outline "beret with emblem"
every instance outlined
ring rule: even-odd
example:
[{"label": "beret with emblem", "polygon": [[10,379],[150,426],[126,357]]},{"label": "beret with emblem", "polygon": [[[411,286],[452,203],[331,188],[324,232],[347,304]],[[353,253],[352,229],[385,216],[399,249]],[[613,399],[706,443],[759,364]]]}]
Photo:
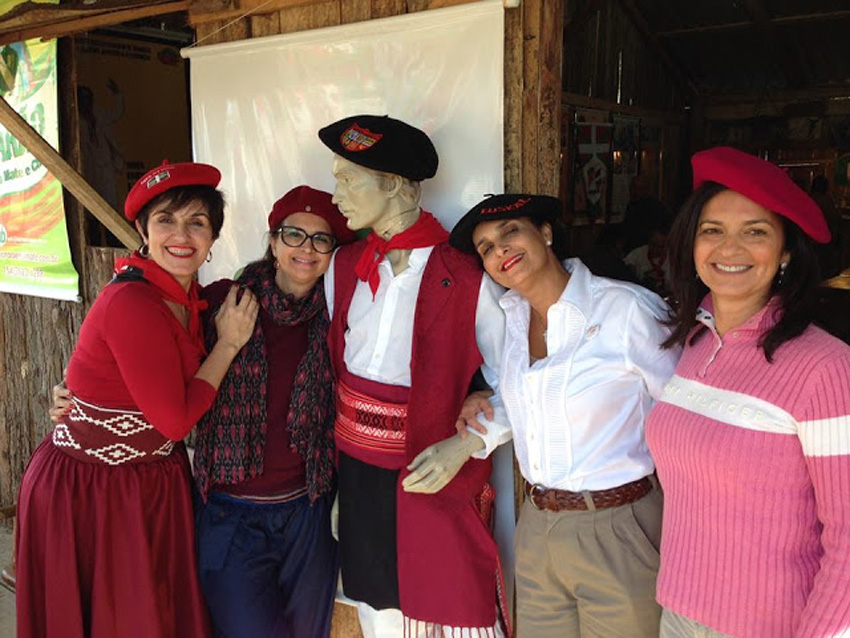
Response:
[{"label": "beret with emblem", "polygon": [[301,185],[290,190],[285,195],[275,202],[268,217],[269,230],[273,231],[279,228],[290,215],[298,213],[309,213],[317,216],[327,221],[338,244],[342,245],[354,241],[357,237],[355,233],[347,227],[346,220],[332,201],[332,195],[326,192],[314,189],[305,185]]},{"label": "beret with emblem", "polygon": [[360,166],[387,173],[399,175],[414,181],[420,181],[433,177],[436,173],[438,165],[438,156],[435,148],[429,137],[422,130],[389,116],[357,115],[339,120],[321,129],[318,134],[322,142],[336,154]]},{"label": "beret with emblem", "polygon": [[218,169],[208,164],[188,162],[171,164],[166,160],[162,165],[151,170],[139,179],[130,190],[125,201],[124,212],[126,218],[133,222],[147,203],[157,196],[172,188],[180,186],[208,186],[214,188],[218,186],[222,175]]},{"label": "beret with emblem", "polygon": [[694,190],[706,182],[715,182],[739,193],[767,209],[790,220],[814,241],[821,243],[829,243],[831,235],[821,209],[780,167],[770,162],[731,147],[717,147],[695,153],[692,158]]},{"label": "beret with emblem", "polygon": [[520,194],[502,194],[489,196],[477,204],[460,219],[451,232],[449,242],[456,249],[469,253],[476,253],[472,238],[473,233],[478,224],[485,222],[524,217],[540,221],[553,221],[559,216],[562,206],[560,200],[554,197],[542,195]]}]

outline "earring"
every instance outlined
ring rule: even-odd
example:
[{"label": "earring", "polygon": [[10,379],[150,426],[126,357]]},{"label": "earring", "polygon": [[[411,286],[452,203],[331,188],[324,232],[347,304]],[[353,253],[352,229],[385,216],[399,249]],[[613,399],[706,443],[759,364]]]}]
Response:
[{"label": "earring", "polygon": [[788,266],[788,262],[781,262],[779,269],[779,273],[777,281],[777,285],[782,285],[783,281],[786,270]]},{"label": "earring", "polygon": [[546,243],[547,248],[548,246],[552,246],[552,240],[547,240]]},{"label": "earring", "polygon": [[210,250],[207,255],[205,260],[207,263],[211,262],[213,255],[212,251]]},{"label": "earring", "polygon": [[150,253],[149,247],[147,243],[143,243],[143,244],[138,250],[140,256],[144,258],[148,258]]}]

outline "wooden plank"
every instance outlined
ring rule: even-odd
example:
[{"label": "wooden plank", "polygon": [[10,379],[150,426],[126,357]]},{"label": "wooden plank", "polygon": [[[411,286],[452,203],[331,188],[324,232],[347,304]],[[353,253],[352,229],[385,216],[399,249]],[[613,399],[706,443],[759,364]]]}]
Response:
[{"label": "wooden plank", "polygon": [[538,193],[538,125],[539,93],[539,54],[541,19],[541,0],[524,0],[522,4],[523,18],[523,84],[522,107],[522,192]]},{"label": "wooden plank", "polygon": [[280,27],[281,33],[291,33],[341,24],[340,7],[338,0],[330,0],[310,5],[301,6],[285,9],[280,12]]},{"label": "wooden plank", "polygon": [[52,172],[54,176],[126,246],[134,249],[139,246],[140,240],[136,232],[59,154],[56,150],[37,133],[4,99],[0,97],[0,124],[16,137],[38,160]]},{"label": "wooden plank", "polygon": [[504,135],[503,139],[504,157],[504,192],[522,192],[522,113],[523,39],[522,21],[523,13],[521,8],[505,9],[504,18],[505,22],[504,49]]},{"label": "wooden plank", "polygon": [[340,12],[341,24],[346,24],[368,20],[371,16],[371,7],[370,0],[340,0]]},{"label": "wooden plank", "polygon": [[189,16],[189,24],[194,27],[209,22],[216,22],[225,23],[255,15],[274,13],[290,7],[313,4],[314,0],[272,0],[268,1],[256,0],[241,0],[237,6],[231,3],[201,3],[191,0],[188,10]]},{"label": "wooden plank", "polygon": [[278,12],[268,14],[254,15],[250,16],[250,30],[252,37],[262,37],[280,34],[280,16]]},{"label": "wooden plank", "polygon": [[226,41],[224,32],[222,29],[225,23],[217,21],[199,23],[194,27],[196,32],[196,46],[205,45],[211,45],[221,43]]},{"label": "wooden plank", "polygon": [[[60,146],[63,150],[65,160],[78,172],[82,173],[82,165],[79,112],[77,101],[77,59],[75,38],[61,38],[57,44],[57,84],[62,106],[59,110],[60,124]],[[85,266],[84,253],[86,238],[85,208],[72,196],[64,190],[64,206],[69,245],[74,266],[83,281]],[[81,285],[81,295],[85,298],[86,292]]]},{"label": "wooden plank", "polygon": [[404,14],[406,10],[405,0],[372,0],[371,5],[371,17],[374,19],[394,16]]},{"label": "wooden plank", "polygon": [[562,62],[563,54],[562,38],[564,9],[563,0],[542,0],[542,23],[545,27],[541,30],[540,45],[540,100],[538,112],[538,181],[538,193],[558,196],[560,191],[561,147],[560,142]]},{"label": "wooden plank", "polygon": [[641,117],[650,117],[663,119],[669,122],[684,125],[688,119],[683,112],[670,111],[618,104],[612,101],[600,98],[594,98],[579,94],[567,92],[561,94],[562,105],[569,105],[592,109],[612,111],[619,113]]},{"label": "wooden plank", "polygon": [[335,602],[330,634],[330,638],[362,638],[363,635],[360,626],[356,607],[343,603]]},{"label": "wooden plank", "polygon": [[222,32],[223,42],[233,42],[243,40],[251,37],[249,19],[247,16],[239,19],[230,21],[223,27]]},{"label": "wooden plank", "polygon": [[138,7],[124,10],[103,11],[94,16],[66,18],[58,23],[34,24],[32,26],[0,31],[0,44],[17,42],[33,38],[52,39],[103,27],[164,14],[188,10],[189,4],[188,0],[175,0],[175,1]]}]

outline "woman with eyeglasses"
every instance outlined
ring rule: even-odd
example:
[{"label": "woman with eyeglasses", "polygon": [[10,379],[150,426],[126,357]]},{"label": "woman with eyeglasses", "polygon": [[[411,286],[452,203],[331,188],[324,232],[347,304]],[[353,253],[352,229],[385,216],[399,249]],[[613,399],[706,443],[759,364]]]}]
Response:
[{"label": "woman with eyeglasses", "polygon": [[[317,284],[328,268],[333,248],[355,239],[328,193],[300,185],[275,203],[269,216],[269,247],[263,258],[246,266],[237,282],[255,293],[261,307],[254,331],[222,383],[217,401],[197,428],[195,480],[202,499],[196,514],[196,531],[201,582],[217,636],[237,637],[278,636],[314,638],[328,636],[337,581],[337,546],[331,534],[330,517],[334,487],[333,429],[334,417],[333,381],[327,342],[329,320],[322,286]],[[215,342],[214,311],[224,299],[232,283],[225,279],[204,289],[212,310],[207,322],[207,342]]]}]

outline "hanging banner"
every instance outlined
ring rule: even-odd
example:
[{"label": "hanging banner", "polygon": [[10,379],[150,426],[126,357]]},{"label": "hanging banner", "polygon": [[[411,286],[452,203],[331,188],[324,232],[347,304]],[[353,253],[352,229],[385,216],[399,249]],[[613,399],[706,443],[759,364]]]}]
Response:
[{"label": "hanging banner", "polygon": [[[78,276],[72,264],[66,229],[62,184],[10,133],[0,126],[0,291],[66,300],[78,300]],[[35,40],[7,45],[0,48],[0,90],[8,103],[54,148],[58,148],[58,119],[56,73],[56,41],[42,42]]]},{"label": "hanging banner", "polygon": [[613,168],[611,202],[611,215],[610,222],[621,222],[629,201],[629,187],[632,180],[638,173],[639,157],[639,118],[619,115],[614,115],[613,150],[612,148]]},{"label": "hanging banner", "polygon": [[611,159],[612,125],[593,122],[579,122],[575,124],[576,156],[574,196],[575,223],[604,223],[608,210],[608,194],[611,172]]}]

